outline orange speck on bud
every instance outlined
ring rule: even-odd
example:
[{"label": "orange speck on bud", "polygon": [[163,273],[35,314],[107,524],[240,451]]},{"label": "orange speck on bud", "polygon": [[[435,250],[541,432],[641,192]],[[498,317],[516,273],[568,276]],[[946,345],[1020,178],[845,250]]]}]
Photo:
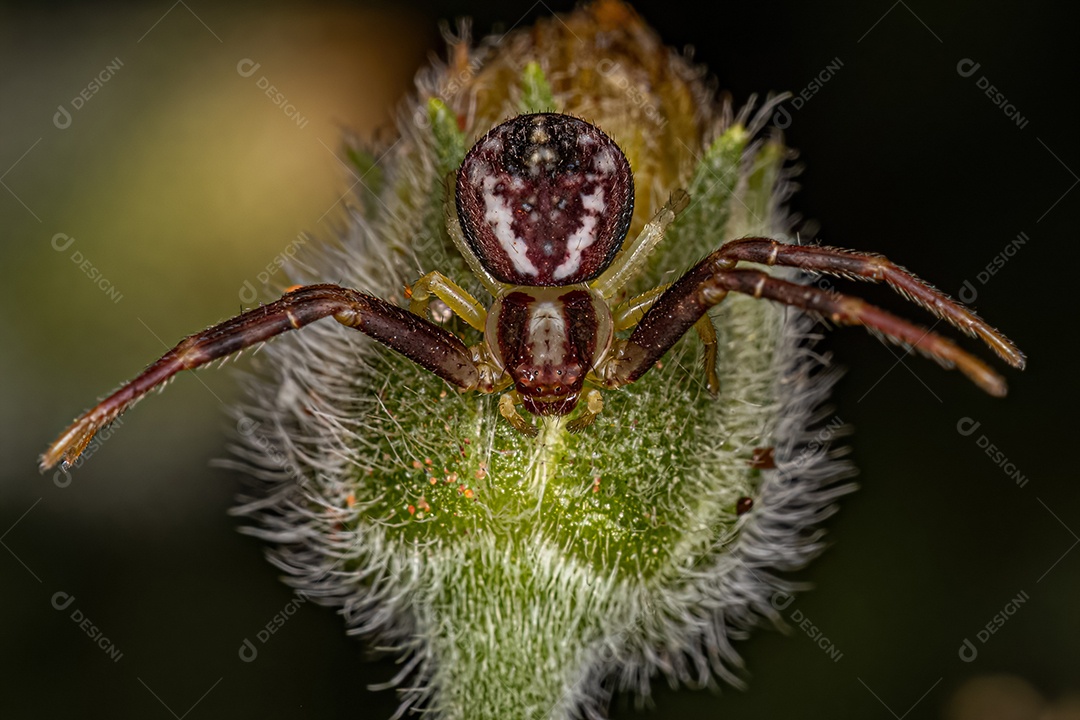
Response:
[{"label": "orange speck on bud", "polygon": [[412,467],[415,469],[419,469],[422,468],[422,463],[418,460],[414,460],[412,463]]},{"label": "orange speck on bud", "polygon": [[464,492],[464,496],[468,499],[472,499],[474,496],[474,492],[471,488],[467,488]]},{"label": "orange speck on bud", "polygon": [[404,286],[404,297],[407,299],[411,299],[413,296],[413,291],[411,286]]},{"label": "orange speck on bud", "polygon": [[351,508],[355,506],[356,502],[356,498],[354,493],[350,493],[346,499],[346,503],[347,507]]},{"label": "orange speck on bud", "polygon": [[411,505],[408,505],[407,509],[410,515],[414,515],[416,511],[416,509],[414,505],[410,504]]}]

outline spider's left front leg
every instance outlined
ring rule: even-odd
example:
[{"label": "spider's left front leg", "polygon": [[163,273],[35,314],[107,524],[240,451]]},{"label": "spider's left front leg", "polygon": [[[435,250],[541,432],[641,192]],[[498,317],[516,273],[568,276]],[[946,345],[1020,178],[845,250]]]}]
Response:
[{"label": "spider's left front leg", "polygon": [[643,375],[711,308],[732,292],[768,299],[826,317],[837,324],[862,325],[905,347],[919,350],[947,367],[956,367],[992,396],[1002,396],[1006,393],[1005,381],[985,363],[936,333],[898,317],[858,298],[773,277],[762,271],[749,269],[736,269],[737,260],[730,257],[727,250],[722,247],[689,271],[657,299],[627,339],[598,373],[607,387],[615,387],[633,382]]},{"label": "spider's left front leg", "polygon": [[360,331],[403,355],[417,364],[462,389],[489,392],[494,384],[490,368],[474,359],[477,354],[453,334],[409,311],[353,289],[327,284],[301,286],[276,301],[248,311],[186,338],[133,379],[75,420],[41,456],[40,468],[45,470],[60,462],[73,463],[84,450],[96,432],[154,389],[162,386],[178,373],[200,367],[287,332],[294,331],[323,318],[332,317],[341,324]]},{"label": "spider's left front leg", "polygon": [[428,306],[432,297],[438,298],[455,314],[462,318],[474,329],[484,332],[487,315],[486,310],[472,295],[437,270],[426,274],[406,289],[406,295],[410,302],[410,311],[427,319]]}]

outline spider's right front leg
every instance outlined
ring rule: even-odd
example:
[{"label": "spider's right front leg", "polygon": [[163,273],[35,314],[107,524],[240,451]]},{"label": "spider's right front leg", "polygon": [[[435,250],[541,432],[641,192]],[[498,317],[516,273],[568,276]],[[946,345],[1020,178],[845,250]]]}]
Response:
[{"label": "spider's right front leg", "polygon": [[633,382],[647,372],[710,308],[723,300],[729,292],[735,292],[792,306],[846,325],[862,325],[907,348],[920,351],[947,367],[956,367],[990,395],[1003,396],[1007,392],[1004,380],[986,364],[935,332],[907,321],[858,298],[780,279],[758,270],[736,268],[737,259],[731,258],[722,247],[689,271],[666,290],[652,305],[632,332],[599,372],[606,386],[615,387]]},{"label": "spider's right front leg", "polygon": [[47,450],[40,459],[40,469],[45,470],[62,461],[70,464],[81,454],[96,432],[109,423],[137,401],[181,371],[199,367],[320,319],[331,316],[341,324],[357,329],[404,355],[417,364],[464,390],[478,389],[484,379],[472,352],[456,336],[409,311],[358,291],[330,284],[299,287],[273,303],[249,311],[186,338],[135,378],[78,418]]},{"label": "spider's right front leg", "polygon": [[[653,305],[671,286],[662,285],[633,298],[618,306],[613,311],[614,326],[616,331],[626,330],[635,327]],[[707,314],[702,314],[694,325],[696,331],[704,346],[704,367],[708,388],[711,394],[718,395],[720,384],[716,369],[718,350],[718,341],[715,327]],[[622,347],[624,353],[626,347],[624,343]]]}]

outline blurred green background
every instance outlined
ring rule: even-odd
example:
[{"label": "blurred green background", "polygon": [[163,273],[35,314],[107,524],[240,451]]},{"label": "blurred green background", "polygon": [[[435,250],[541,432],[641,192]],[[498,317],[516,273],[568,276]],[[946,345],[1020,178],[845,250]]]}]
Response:
[{"label": "blurred green background", "polygon": [[[238,396],[231,368],[186,376],[123,418],[123,425],[70,479],[36,471],[36,457],[69,420],[180,338],[240,309],[240,292],[303,231],[329,236],[348,180],[335,157],[345,129],[366,137],[387,126],[429,53],[441,51],[437,19],[472,15],[479,35],[571,7],[568,3],[432,2],[100,5],[0,6],[0,208],[6,303],[0,318],[0,541],[1,717],[390,717],[395,694],[365,688],[394,674],[393,663],[369,660],[370,645],[346,637],[335,614],[307,603],[245,664],[237,651],[292,600],[256,541],[240,535],[227,512],[240,480],[207,464],[226,453],[226,405]],[[1080,493],[1066,449],[1076,442],[1074,241],[1080,149],[1076,129],[1074,24],[1051,3],[849,4],[777,3],[696,8],[651,0],[636,6],[672,46],[688,45],[739,104],[754,92],[801,90],[838,58],[841,68],[791,114],[786,136],[806,166],[794,207],[821,224],[820,238],[829,244],[883,252],[955,295],[968,279],[979,292],[975,306],[1030,354],[1029,372],[1006,372],[1013,392],[1005,401],[984,397],[964,379],[917,358],[898,365],[891,350],[855,329],[837,332],[824,344],[849,371],[836,397],[836,414],[857,429],[851,440],[862,486],[828,525],[833,548],[799,576],[817,586],[781,612],[794,626],[804,617],[842,653],[835,661],[802,630],[760,633],[738,646],[749,664],[749,691],[656,691],[655,706],[639,713],[622,697],[612,711],[618,718],[961,717],[950,699],[972,678],[1003,673],[1023,677],[1034,694],[1056,703],[1080,691]],[[115,663],[70,617],[77,609],[123,653]],[[977,276],[1022,231],[1029,241],[984,285]],[[1020,129],[977,85],[983,76],[1028,120]],[[1020,592],[1029,599],[984,643],[976,635]],[[1020,488],[978,444],[985,436],[1029,482]],[[256,86],[266,76],[303,118],[300,126]],[[886,293],[863,287],[868,296],[919,318]],[[89,83],[112,63],[116,72],[94,93]],[[973,663],[958,657],[965,637],[978,649]],[[956,72],[965,57],[981,64],[970,78]],[[982,424],[968,437],[956,431],[962,417]],[[244,58],[261,64],[250,78],[236,72]],[[69,126],[53,122],[61,104],[70,114]],[[64,611],[53,608],[53,597],[75,598]]]}]

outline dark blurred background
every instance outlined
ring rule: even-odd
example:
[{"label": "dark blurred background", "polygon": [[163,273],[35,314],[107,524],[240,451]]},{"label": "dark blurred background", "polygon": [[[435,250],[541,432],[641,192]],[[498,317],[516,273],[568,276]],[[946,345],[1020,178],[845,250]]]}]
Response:
[{"label": "dark blurred background", "polygon": [[[0,209],[6,310],[0,315],[0,460],[0,647],[0,717],[390,717],[396,696],[365,688],[394,674],[392,663],[369,660],[369,645],[345,637],[340,619],[327,610],[303,604],[248,664],[237,651],[293,599],[254,541],[227,514],[239,479],[207,464],[226,453],[226,405],[238,396],[232,371],[208,371],[175,380],[170,390],[124,417],[122,427],[70,478],[36,471],[36,457],[71,418],[183,336],[240,309],[240,292],[304,231],[330,234],[336,202],[349,185],[335,155],[345,128],[367,137],[388,123],[429,53],[442,52],[436,21],[470,14],[480,35],[570,8],[571,3],[430,2],[214,4],[7,4],[0,8]],[[793,207],[819,223],[826,243],[884,253],[956,295],[968,280],[977,309],[1029,353],[1028,372],[1005,371],[1012,394],[997,401],[923,359],[904,359],[857,329],[838,331],[826,344],[849,371],[836,396],[836,415],[857,429],[851,440],[862,486],[829,524],[831,549],[800,576],[817,587],[782,610],[792,633],[761,632],[738,646],[749,667],[748,691],[657,691],[654,706],[640,713],[623,697],[613,707],[616,718],[980,717],[961,697],[981,696],[1000,717],[1032,717],[1047,704],[1075,704],[1080,687],[1080,492],[1068,448],[1076,443],[1074,223],[1078,180],[1076,23],[1055,3],[739,3],[701,7],[651,0],[635,5],[671,46],[688,45],[738,103],[755,92],[808,90],[801,108],[789,102],[786,135],[806,166]],[[70,617],[78,609],[122,655],[115,662]],[[263,75],[288,99],[290,117],[256,86]],[[863,286],[871,297],[922,320],[915,309]],[[1003,109],[979,86],[991,84],[1008,100]],[[250,78],[236,72],[243,58],[261,64]],[[110,78],[94,92],[90,81],[109,68]]]}]

